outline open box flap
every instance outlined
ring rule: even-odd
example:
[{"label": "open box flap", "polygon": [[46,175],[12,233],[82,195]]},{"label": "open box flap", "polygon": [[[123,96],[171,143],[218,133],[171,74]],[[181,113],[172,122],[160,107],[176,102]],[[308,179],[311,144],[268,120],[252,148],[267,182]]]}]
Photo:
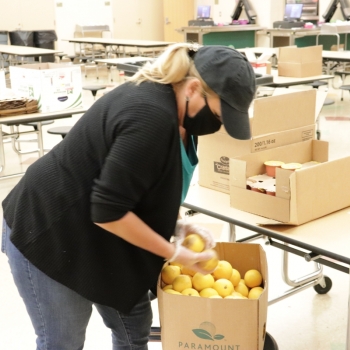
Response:
[{"label": "open box flap", "polygon": [[251,125],[253,138],[260,135],[264,135],[281,131],[298,128],[303,126],[310,125],[315,123],[316,97],[316,90],[308,90],[295,92],[285,95],[286,94],[257,99],[254,102],[254,116]]}]

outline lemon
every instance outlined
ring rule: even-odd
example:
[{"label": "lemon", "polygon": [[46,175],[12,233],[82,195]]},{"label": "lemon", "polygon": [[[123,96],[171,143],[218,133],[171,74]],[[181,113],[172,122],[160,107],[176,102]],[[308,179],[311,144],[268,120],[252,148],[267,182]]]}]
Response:
[{"label": "lemon", "polygon": [[163,291],[166,293],[171,294],[183,295],[182,294],[172,289],[167,289]]},{"label": "lemon", "polygon": [[181,293],[184,289],[188,288],[192,288],[192,284],[190,276],[186,275],[180,275],[176,277],[175,278],[172,283],[173,287],[174,290]]},{"label": "lemon", "polygon": [[192,284],[195,289],[200,292],[203,289],[212,287],[215,281],[214,278],[211,274],[204,275],[201,273],[197,272],[193,277],[192,280]]},{"label": "lemon", "polygon": [[241,283],[239,283],[235,288],[234,286],[234,290],[242,295],[246,297],[248,297],[249,290],[247,286],[245,284]]},{"label": "lemon", "polygon": [[199,296],[208,298],[213,295],[218,295],[218,293],[215,289],[211,288],[204,288],[203,290],[198,293],[201,295]]},{"label": "lemon", "polygon": [[228,279],[231,277],[233,269],[231,264],[227,261],[223,260],[220,260],[216,268],[213,272],[212,274],[216,280],[219,279],[223,278]]},{"label": "lemon", "polygon": [[225,279],[219,279],[214,282],[213,287],[218,293],[221,297],[225,297],[233,293],[234,287],[233,285],[229,280]]},{"label": "lemon", "polygon": [[181,294],[189,296],[195,296],[199,297],[199,295],[198,291],[193,288],[188,288],[184,289],[181,293]]},{"label": "lemon", "polygon": [[262,281],[262,277],[261,273],[258,270],[254,269],[250,269],[252,270],[249,270],[245,273],[244,278],[245,284],[250,288],[257,287],[261,285]]},{"label": "lemon", "polygon": [[185,238],[182,244],[185,247],[195,252],[202,252],[205,248],[205,242],[200,235],[199,235],[195,233],[189,233]]},{"label": "lemon", "polygon": [[231,277],[229,279],[233,285],[234,287],[238,285],[241,279],[241,276],[239,271],[233,268]]},{"label": "lemon", "polygon": [[165,285],[162,289],[163,291],[167,289],[173,289],[173,286],[171,285]]},{"label": "lemon", "polygon": [[185,266],[182,266],[181,270],[181,274],[192,276],[194,276],[196,272],[197,271],[192,270],[189,268]]},{"label": "lemon", "polygon": [[213,252],[214,256],[210,259],[206,261],[202,261],[198,262],[198,266],[202,269],[209,272],[213,271],[218,265],[219,261],[218,256],[215,250],[210,249],[211,252]]},{"label": "lemon", "polygon": [[226,299],[246,299],[246,297],[244,297],[240,294],[238,293],[235,295],[229,295],[223,298]]},{"label": "lemon", "polygon": [[168,263],[170,264],[169,265],[181,267],[179,268],[182,268],[182,264],[178,263],[180,262],[173,261]]},{"label": "lemon", "polygon": [[161,271],[161,278],[163,282],[167,285],[172,284],[173,280],[182,273],[180,267],[171,265],[168,265],[164,267],[163,268]]},{"label": "lemon", "polygon": [[261,294],[264,290],[262,287],[252,287],[254,288],[250,289],[248,296],[249,299],[257,299],[259,298]]}]

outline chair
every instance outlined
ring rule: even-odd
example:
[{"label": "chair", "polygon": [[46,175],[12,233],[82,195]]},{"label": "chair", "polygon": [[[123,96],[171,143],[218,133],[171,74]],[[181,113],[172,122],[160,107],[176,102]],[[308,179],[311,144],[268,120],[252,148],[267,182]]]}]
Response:
[{"label": "chair", "polygon": [[48,133],[57,135],[61,135],[62,139],[67,135],[70,130],[71,130],[72,126],[62,126],[53,128],[47,130]]}]

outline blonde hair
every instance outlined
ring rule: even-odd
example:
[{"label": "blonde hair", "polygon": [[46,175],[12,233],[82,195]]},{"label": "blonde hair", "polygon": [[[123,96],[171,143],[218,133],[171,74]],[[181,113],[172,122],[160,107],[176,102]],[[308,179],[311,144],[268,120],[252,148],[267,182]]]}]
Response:
[{"label": "blonde hair", "polygon": [[199,47],[189,43],[178,43],[171,45],[153,62],[148,62],[136,73],[128,80],[138,84],[146,81],[164,84],[170,84],[177,85],[182,83],[189,78],[194,77],[200,80],[202,84],[204,92],[208,94],[213,91],[211,90],[200,76],[189,53],[190,50],[196,51]]}]

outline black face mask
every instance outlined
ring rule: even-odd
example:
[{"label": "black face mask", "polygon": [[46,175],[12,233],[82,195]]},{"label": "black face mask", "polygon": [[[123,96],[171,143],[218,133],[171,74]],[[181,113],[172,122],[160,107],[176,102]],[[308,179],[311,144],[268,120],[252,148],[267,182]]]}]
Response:
[{"label": "black face mask", "polygon": [[216,115],[210,109],[206,99],[205,100],[205,106],[193,117],[188,116],[188,100],[186,103],[186,108],[183,126],[189,134],[198,136],[210,134],[217,132],[220,128],[222,124]]}]

